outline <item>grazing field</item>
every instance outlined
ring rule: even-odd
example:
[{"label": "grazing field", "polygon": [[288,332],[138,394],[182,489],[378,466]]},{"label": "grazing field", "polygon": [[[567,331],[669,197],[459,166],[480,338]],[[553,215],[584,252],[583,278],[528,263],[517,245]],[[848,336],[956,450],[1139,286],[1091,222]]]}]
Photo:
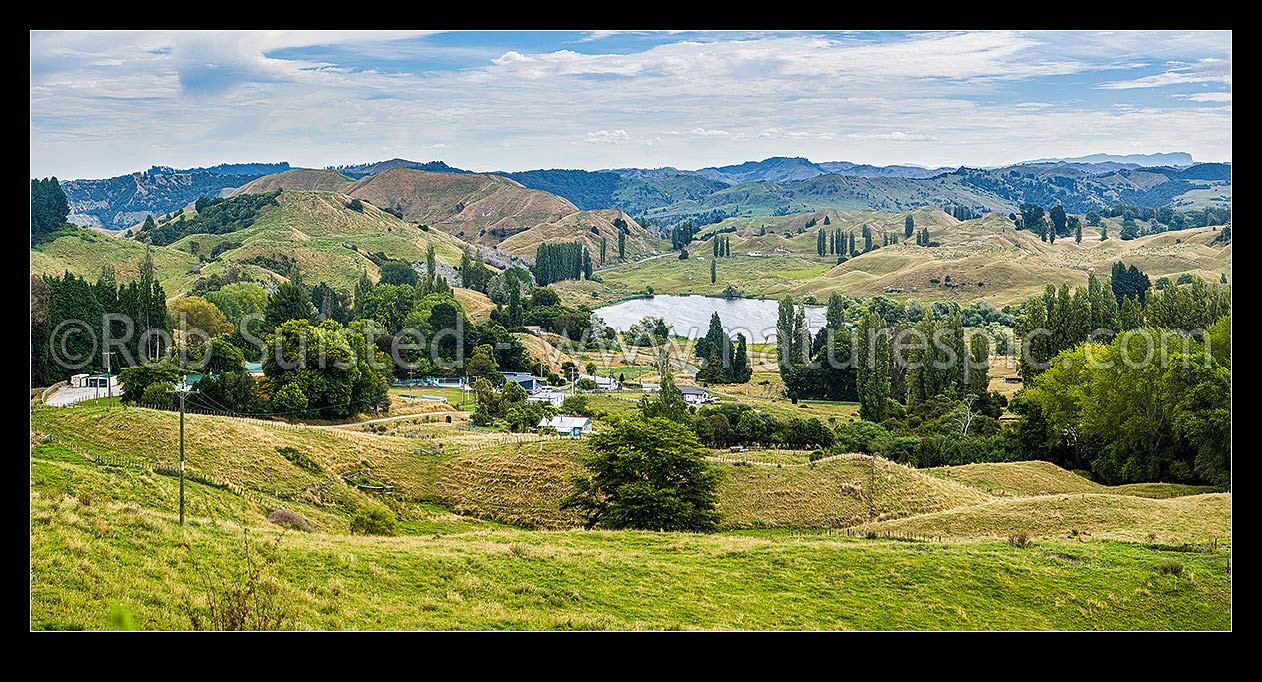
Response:
[{"label": "grazing field", "polygon": [[[31,465],[32,621],[34,629],[104,629],[125,609],[140,629],[188,629],[207,612],[208,582],[240,575],[246,537],[293,629],[917,629],[1230,629],[1230,493],[1154,499],[1116,492],[1003,497],[1008,490],[1064,489],[1077,476],[1040,462],[919,470],[862,455],[840,455],[808,465],[804,451],[717,452],[718,457],[758,463],[720,463],[723,531],[715,535],[579,530],[579,515],[558,506],[585,450],[582,441],[490,432],[427,421],[428,415],[363,427],[324,429],[197,415],[187,417],[187,526],[176,526],[178,480],[170,475],[178,450],[177,414],[134,408],[76,407],[33,411]],[[354,510],[384,503],[398,519],[398,537],[346,536]],[[395,486],[396,495],[384,497],[360,491],[339,476],[356,469]],[[283,530],[266,519],[278,508],[298,514],[313,531]],[[1004,542],[1013,533],[1029,533],[1034,546],[1016,547]],[[887,534],[936,539],[932,542],[902,542],[879,537]],[[1178,576],[1162,567],[1172,557],[1181,562]],[[878,539],[859,538],[867,521]],[[597,395],[597,404],[624,401]]]},{"label": "grazing field", "polygon": [[[1159,573],[1161,554],[1134,544],[1049,542],[1022,550],[999,543],[927,545],[828,537],[750,537],[641,532],[538,532],[470,527],[469,531],[397,538],[365,538],[250,527],[248,534],[253,560],[264,567],[290,629],[1229,629],[1231,625],[1230,559],[1224,550],[1175,554],[1188,568],[1181,577]],[[171,515],[132,504],[89,503],[36,489],[31,494],[31,628],[36,629],[108,629],[124,609],[140,629],[190,629],[195,614],[204,617],[210,596],[205,584],[241,576],[246,532],[235,523],[194,519],[182,530]]]},{"label": "grazing field", "polygon": [[1138,541],[1147,539],[1171,544],[1205,542],[1229,538],[1231,533],[1231,495],[1222,493],[1196,495],[1165,499],[1155,499],[1137,496],[1088,493],[1002,499],[971,507],[957,508],[878,524],[876,529],[967,538],[990,537],[1003,538],[1015,533],[1026,533],[1033,537],[1076,537],[1084,534],[1090,537]]},{"label": "grazing field", "polygon": [[983,463],[926,469],[929,474],[975,487],[997,497],[1018,497],[1047,495],[1061,493],[1103,493],[1153,498],[1166,498],[1222,491],[1212,487],[1165,483],[1145,483],[1114,486],[1105,486],[1044,461],[1025,461],[1006,463]]}]

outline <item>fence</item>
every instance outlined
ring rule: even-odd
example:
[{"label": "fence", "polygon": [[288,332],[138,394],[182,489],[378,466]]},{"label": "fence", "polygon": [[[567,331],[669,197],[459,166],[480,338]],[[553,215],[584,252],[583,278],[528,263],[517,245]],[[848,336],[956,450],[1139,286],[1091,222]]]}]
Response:
[{"label": "fence", "polygon": [[865,530],[861,528],[848,527],[835,529],[823,529],[815,531],[792,531],[791,537],[800,538],[820,536],[840,536],[898,541],[903,542],[930,543],[942,543],[942,537],[938,535],[921,534],[909,532],[884,530]]}]

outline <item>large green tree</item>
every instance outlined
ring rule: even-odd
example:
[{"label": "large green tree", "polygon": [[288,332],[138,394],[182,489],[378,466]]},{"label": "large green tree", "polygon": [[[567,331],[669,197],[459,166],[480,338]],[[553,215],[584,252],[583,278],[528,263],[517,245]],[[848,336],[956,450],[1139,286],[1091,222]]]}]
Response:
[{"label": "large green tree", "polygon": [[561,503],[563,509],[576,508],[582,512],[586,528],[595,528],[709,532],[717,529],[721,516],[717,509],[721,471],[705,460],[709,453],[689,426],[662,418],[643,418],[624,421],[608,430],[588,436],[589,453],[582,461],[588,473],[573,476],[574,490]]},{"label": "large green tree", "polygon": [[886,417],[890,400],[890,348],[885,321],[873,311],[867,315],[859,326],[858,355],[855,363],[857,371],[857,389],[860,405],[860,415],[863,420],[874,422],[880,422]]}]

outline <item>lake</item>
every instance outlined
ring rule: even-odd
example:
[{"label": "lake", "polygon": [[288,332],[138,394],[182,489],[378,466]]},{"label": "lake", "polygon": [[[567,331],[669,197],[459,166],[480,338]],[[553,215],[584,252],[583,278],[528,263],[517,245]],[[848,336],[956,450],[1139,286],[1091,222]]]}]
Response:
[{"label": "lake", "polygon": [[[734,338],[737,332],[744,333],[749,343],[762,343],[774,340],[778,311],[778,301],[755,299],[728,299],[699,296],[658,295],[650,299],[635,299],[599,308],[595,311],[608,325],[621,332],[646,316],[660,317],[673,327],[673,334],[695,339],[706,334],[712,313],[718,312],[725,331]],[[807,323],[813,334],[825,325],[825,306],[806,306]]]}]

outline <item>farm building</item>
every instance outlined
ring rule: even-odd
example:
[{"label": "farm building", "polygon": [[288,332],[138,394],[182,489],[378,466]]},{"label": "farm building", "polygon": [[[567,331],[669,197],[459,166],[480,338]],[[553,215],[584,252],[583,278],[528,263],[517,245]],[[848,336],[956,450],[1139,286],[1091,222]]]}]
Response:
[{"label": "farm building", "polygon": [[598,389],[609,391],[618,390],[622,387],[620,383],[616,378],[610,377],[603,377],[584,374],[580,374],[578,379],[588,379],[596,383]]},{"label": "farm building", "polygon": [[544,385],[544,380],[527,373],[505,372],[503,376],[506,382],[514,382],[520,384],[528,393],[536,390]]},{"label": "farm building", "polygon": [[698,406],[714,400],[704,388],[695,386],[681,385],[679,388],[683,394],[684,401],[691,405]]},{"label": "farm building", "polygon": [[589,417],[558,415],[550,419],[541,419],[537,428],[543,428],[549,426],[555,428],[558,434],[578,437],[592,432],[592,423]]},{"label": "farm building", "polygon": [[74,374],[69,381],[69,386],[75,388],[118,388],[117,376],[104,374]]}]

